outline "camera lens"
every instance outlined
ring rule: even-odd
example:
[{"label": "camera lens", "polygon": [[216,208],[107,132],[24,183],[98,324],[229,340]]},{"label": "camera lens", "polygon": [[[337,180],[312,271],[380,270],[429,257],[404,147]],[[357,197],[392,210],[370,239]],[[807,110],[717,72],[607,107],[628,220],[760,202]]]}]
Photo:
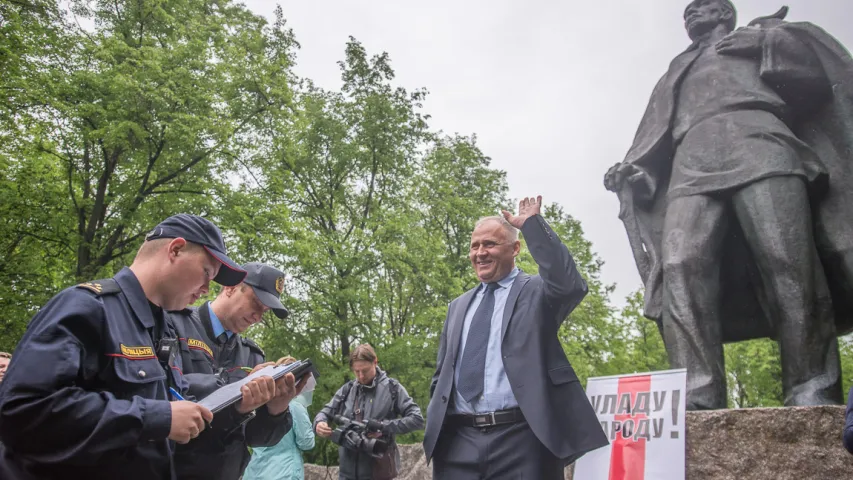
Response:
[{"label": "camera lens", "polygon": [[387,449],[387,442],[377,439],[371,439],[365,438],[363,443],[362,448],[364,452],[377,457],[383,455]]}]

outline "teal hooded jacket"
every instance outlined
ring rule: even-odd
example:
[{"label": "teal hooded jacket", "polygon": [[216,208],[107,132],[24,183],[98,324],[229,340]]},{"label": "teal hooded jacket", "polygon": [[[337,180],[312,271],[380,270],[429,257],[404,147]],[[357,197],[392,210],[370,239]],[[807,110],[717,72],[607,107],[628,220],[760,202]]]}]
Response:
[{"label": "teal hooded jacket", "polygon": [[252,456],[242,478],[244,480],[304,480],[304,472],[302,452],[310,450],[314,447],[315,439],[312,422],[308,415],[307,408],[311,401],[300,394],[290,404],[290,408],[293,424],[291,429],[276,446],[254,448]]}]

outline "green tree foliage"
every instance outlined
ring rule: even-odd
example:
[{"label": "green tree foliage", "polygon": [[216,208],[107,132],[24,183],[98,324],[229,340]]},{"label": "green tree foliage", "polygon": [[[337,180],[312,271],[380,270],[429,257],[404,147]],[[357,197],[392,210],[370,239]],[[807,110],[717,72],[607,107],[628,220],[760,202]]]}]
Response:
[{"label": "green tree foliage", "polygon": [[[727,384],[730,408],[769,407],[785,405],[781,382],[782,376],[779,345],[770,339],[759,339],[725,346],[725,356],[727,375]],[[839,344],[842,376],[842,388],[845,404],[853,384],[853,336],[849,335],[838,339]]]},{"label": "green tree foliage", "polygon": [[[5,214],[0,247],[6,255],[0,269],[0,297],[14,312],[3,330],[19,335],[21,320],[55,291],[76,281],[111,274],[116,259],[124,263],[156,221],[180,210],[217,216],[213,203],[228,186],[229,176],[237,167],[256,128],[272,113],[290,110],[291,81],[290,69],[296,44],[280,12],[273,26],[234,1],[158,0],[72,1],[73,17],[56,14],[57,4],[44,1],[3,4],[3,27],[11,32],[0,44],[0,59],[6,68],[0,88],[7,93],[0,154],[3,170],[0,196]],[[95,26],[86,30],[78,26],[88,22]]]},{"label": "green tree foliage", "polygon": [[842,381],[842,387],[846,404],[847,401],[852,387],[853,389],[853,336],[847,334],[847,336],[839,338],[839,342],[841,357]]},{"label": "green tree foliage", "polygon": [[51,47],[57,44],[61,14],[55,2],[48,0],[6,0],[0,3],[0,72],[4,72],[0,80],[0,120],[4,125],[3,134],[9,133],[8,128],[21,119],[18,115],[26,112],[39,96],[35,94],[43,85],[33,80],[42,79],[42,69],[55,61],[58,53]]},{"label": "green tree foliage", "polygon": [[92,32],[66,24],[61,40],[66,46],[63,55],[45,66],[43,91],[26,113],[34,124],[23,123],[20,138],[4,145],[10,154],[57,164],[43,176],[29,177],[37,185],[55,183],[55,169],[62,171],[63,201],[44,203],[44,210],[69,222],[62,231],[46,232],[49,239],[70,248],[76,261],[74,276],[81,280],[99,274],[106,265],[132,251],[155,219],[175,210],[203,211],[233,168],[240,139],[271,110],[286,109],[290,94],[288,69],[292,61],[293,40],[282,19],[272,26],[240,4],[226,1],[115,1],[73,2],[76,18],[95,22]]},{"label": "green tree foliage", "polygon": [[[55,3],[47,0],[7,0],[0,3],[0,116],[0,308],[4,313],[0,326],[0,349],[11,349],[23,332],[25,320],[34,314],[37,307],[53,295],[56,284],[62,284],[62,278],[70,259],[63,244],[53,239],[53,233],[64,230],[64,222],[44,210],[44,205],[56,205],[63,192],[60,188],[62,177],[55,161],[41,156],[31,148],[13,149],[9,146],[22,136],[31,137],[41,130],[30,114],[39,104],[45,86],[46,66],[56,62],[58,53],[53,46],[58,44],[60,13]],[[44,182],[35,182],[36,177]]]},{"label": "green tree foliage", "polygon": [[725,359],[727,374],[727,385],[730,407],[737,408],[768,406],[782,406],[784,402],[781,382],[782,378],[778,344],[774,341],[769,339],[761,339],[725,345]]},{"label": "green tree foliage", "polygon": [[647,319],[642,315],[643,301],[642,290],[631,295],[619,316],[614,319],[616,330],[613,337],[617,339],[612,346],[612,360],[606,365],[606,375],[628,373],[658,371],[670,368],[668,358],[660,332],[656,323]]}]

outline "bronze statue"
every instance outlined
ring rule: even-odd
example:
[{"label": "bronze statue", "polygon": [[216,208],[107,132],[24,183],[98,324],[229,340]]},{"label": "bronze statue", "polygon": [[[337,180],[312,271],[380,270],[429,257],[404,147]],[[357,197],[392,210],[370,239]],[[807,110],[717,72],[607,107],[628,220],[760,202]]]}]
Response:
[{"label": "bronze statue", "polygon": [[620,211],[645,288],[645,315],[658,322],[673,368],[688,368],[688,410],[725,408],[727,403],[723,343],[770,336],[780,343],[785,405],[839,404],[842,398],[837,337],[853,327],[853,62],[848,51],[822,29],[810,23],[783,21],[788,9],[754,20],[745,28],[736,29],[736,11],[730,0],[695,0],[684,11],[685,28],[693,44],[675,58],[655,89],[626,160],[607,171],[604,185],[620,197]]}]

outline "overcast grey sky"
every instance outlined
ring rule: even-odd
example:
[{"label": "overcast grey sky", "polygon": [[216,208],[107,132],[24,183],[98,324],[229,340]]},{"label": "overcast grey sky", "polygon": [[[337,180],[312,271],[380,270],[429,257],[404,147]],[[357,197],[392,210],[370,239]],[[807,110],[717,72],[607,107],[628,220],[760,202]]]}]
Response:
[{"label": "overcast grey sky", "polygon": [[[602,178],[608,168],[624,158],[654,85],[666,70],[670,61],[689,44],[681,19],[687,0],[613,0],[609,1],[551,0],[433,0],[426,2],[399,0],[282,0],[283,11],[301,46],[296,71],[326,88],[337,89],[341,81],[336,61],[343,59],[344,46],[350,34],[363,43],[371,54],[388,51],[400,85],[410,90],[424,86],[430,93],[424,109],[432,115],[431,126],[449,133],[477,134],[482,151],[493,159],[493,167],[506,171],[511,196],[542,194],[546,202],[558,202],[584,226],[585,234],[604,261],[603,280],[618,285],[612,300],[618,305],[641,284],[618,213],[618,199],[603,187]],[[791,8],[788,20],[815,22],[853,49],[853,0],[736,0],[740,27],[754,18],[776,12],[784,3]],[[276,1],[249,0],[245,3],[254,11],[272,19]]]}]

